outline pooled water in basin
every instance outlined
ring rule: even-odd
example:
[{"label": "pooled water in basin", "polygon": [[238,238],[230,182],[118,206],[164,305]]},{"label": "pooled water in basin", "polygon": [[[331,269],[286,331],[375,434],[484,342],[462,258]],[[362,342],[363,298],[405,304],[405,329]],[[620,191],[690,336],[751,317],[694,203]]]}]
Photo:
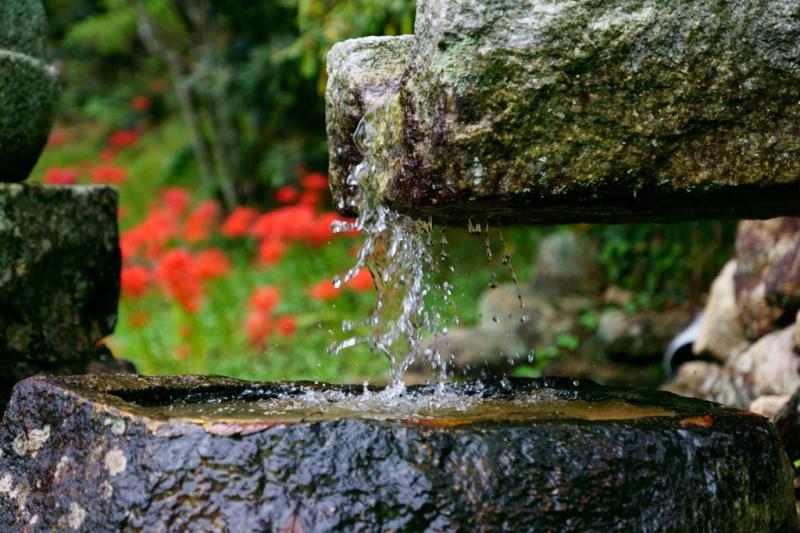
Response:
[{"label": "pooled water in basin", "polygon": [[625,420],[649,417],[670,417],[678,415],[668,408],[633,403],[620,399],[591,400],[567,397],[547,390],[528,391],[511,395],[483,397],[479,394],[467,395],[457,392],[438,390],[405,394],[400,394],[391,389],[358,391],[328,388],[301,388],[262,399],[224,398],[209,398],[201,402],[174,402],[167,405],[149,405],[140,407],[141,414],[157,419],[178,418],[200,423],[268,422],[273,421],[287,423],[349,419],[400,420],[434,426],[447,426],[476,423],[504,423],[558,420]]}]

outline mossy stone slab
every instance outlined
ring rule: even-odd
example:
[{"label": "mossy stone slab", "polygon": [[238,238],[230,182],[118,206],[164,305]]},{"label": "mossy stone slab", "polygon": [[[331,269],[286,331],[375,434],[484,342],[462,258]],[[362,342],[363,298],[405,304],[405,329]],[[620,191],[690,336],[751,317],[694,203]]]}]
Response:
[{"label": "mossy stone slab", "polygon": [[0,184],[0,379],[5,385],[34,374],[44,373],[83,372],[87,362],[96,357],[96,343],[112,332],[116,322],[119,291],[120,255],[117,224],[117,193],[112,187],[98,186],[57,187],[15,184]]},{"label": "mossy stone slab", "polygon": [[[534,531],[797,531],[791,466],[767,418],[661,392],[630,392],[567,379],[517,380],[512,383],[447,385],[448,392],[484,402],[505,401],[507,405],[529,393],[557,399],[562,414],[541,411],[531,418],[536,403],[488,416],[486,409],[431,417],[402,414],[371,418],[354,410],[327,417],[325,407],[304,409],[299,413],[267,412],[278,401],[303,401],[304,394],[363,395],[362,387],[247,382],[211,377],[72,376],[28,379],[17,385],[0,429],[0,526],[9,531],[22,529],[108,531],[192,530],[197,531],[464,531],[487,530]],[[408,396],[431,394],[433,387],[409,388]]]},{"label": "mossy stone slab", "polygon": [[[362,49],[372,45],[380,55],[389,45],[346,43],[331,50],[328,112],[331,153],[352,154],[352,137],[341,133],[359,122],[340,106],[340,80],[350,79],[354,91],[367,95],[381,75],[372,73],[372,79],[347,74],[372,65],[396,82],[394,109],[380,118],[399,145],[388,151],[386,174],[379,177],[380,201],[406,213],[456,224],[485,220],[500,224],[529,223],[664,221],[711,218],[763,218],[800,212],[796,199],[800,190],[800,4],[794,0],[733,0],[725,2],[707,0],[575,2],[571,0],[479,2],[423,0],[419,2],[415,35],[399,69],[396,57],[383,68]],[[345,179],[354,160],[332,157],[330,174],[334,195],[347,210]],[[341,51],[362,48],[358,56]]]}]

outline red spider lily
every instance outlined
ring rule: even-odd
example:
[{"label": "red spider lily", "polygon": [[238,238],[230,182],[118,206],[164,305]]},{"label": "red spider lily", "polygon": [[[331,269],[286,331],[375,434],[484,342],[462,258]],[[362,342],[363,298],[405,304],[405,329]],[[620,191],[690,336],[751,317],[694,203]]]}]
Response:
[{"label": "red spider lily", "polygon": [[321,206],[325,198],[323,192],[319,190],[308,190],[302,194],[299,200],[300,204],[313,207],[317,207]]},{"label": "red spider lily", "polygon": [[268,285],[256,287],[251,296],[249,302],[250,307],[258,311],[269,313],[276,307],[280,299],[278,288]]},{"label": "red spider lily", "polygon": [[105,184],[115,184],[124,183],[128,178],[128,173],[126,169],[110,165],[103,166],[97,167],[90,171],[90,178],[94,183]]},{"label": "red spider lily", "polygon": [[220,211],[219,205],[214,201],[208,200],[200,203],[185,221],[183,232],[183,238],[190,243],[195,243],[203,241],[209,238],[212,229],[218,218]]},{"label": "red spider lily", "polygon": [[128,261],[138,255],[142,255],[148,259],[155,259],[163,252],[170,240],[177,235],[177,222],[172,213],[165,209],[157,209],[150,212],[145,220],[137,226],[126,231],[120,236],[120,245],[122,252],[123,260]]},{"label": "red spider lily", "polygon": [[106,163],[111,163],[115,160],[116,156],[116,151],[109,149],[105,149],[101,151],[99,156],[100,160]]},{"label": "red spider lily", "polygon": [[278,317],[277,322],[277,329],[281,336],[285,338],[289,338],[293,336],[297,328],[296,320],[294,316],[289,315],[286,315]]},{"label": "red spider lily", "polygon": [[131,103],[131,107],[134,111],[141,112],[146,112],[150,110],[152,106],[152,101],[150,97],[146,96],[137,96],[132,99]]},{"label": "red spider lily", "polygon": [[49,147],[57,148],[66,145],[70,141],[70,137],[69,133],[65,130],[58,128],[54,128],[51,133],[48,139],[47,143]]},{"label": "red spider lily", "polygon": [[121,130],[112,134],[108,142],[109,146],[115,149],[120,149],[128,147],[138,142],[140,136],[138,132],[131,130]]},{"label": "red spider lily", "polygon": [[365,268],[363,268],[346,284],[348,288],[358,292],[365,292],[373,290],[375,288],[374,281],[370,272]]},{"label": "red spider lily", "polygon": [[224,222],[221,228],[221,233],[225,236],[231,238],[237,238],[246,236],[250,231],[251,227],[260,213],[255,209],[248,207],[238,207],[231,212]]},{"label": "red spider lily", "polygon": [[282,204],[291,204],[297,202],[300,196],[298,191],[295,187],[291,186],[284,186],[277,190],[275,194],[275,201]]},{"label": "red spider lily", "polygon": [[288,246],[285,242],[274,239],[268,239],[260,243],[258,255],[258,262],[262,265],[271,265],[279,262],[287,250]]},{"label": "red spider lily", "polygon": [[167,296],[177,301],[186,312],[194,313],[199,309],[200,301],[203,295],[203,290],[200,280],[193,267],[193,259],[188,251],[181,249],[174,249],[165,253],[156,267],[156,276]]},{"label": "red spider lily", "polygon": [[302,185],[305,189],[310,190],[324,191],[328,189],[328,179],[324,174],[316,172],[308,174],[302,181]]},{"label": "red spider lily", "polygon": [[184,360],[188,358],[191,352],[191,347],[184,345],[177,345],[174,349],[174,355],[175,359],[180,360]]},{"label": "red spider lily", "polygon": [[191,195],[187,189],[179,187],[172,187],[164,190],[161,194],[161,200],[171,213],[177,218],[182,216],[191,202]]},{"label": "red spider lily", "polygon": [[283,207],[262,215],[256,220],[251,230],[251,234],[261,240],[267,239],[293,241],[304,239],[313,232],[315,221],[315,214],[312,207],[301,205]]},{"label": "red spider lily", "polygon": [[309,295],[315,300],[324,301],[336,298],[340,294],[340,289],[337,289],[333,284],[331,280],[322,280],[313,286],[309,291]]},{"label": "red spider lily", "polygon": [[147,292],[152,283],[152,274],[147,267],[140,265],[134,265],[130,266],[123,266],[121,270],[121,291],[123,296],[133,298],[141,296]]},{"label": "red spider lily", "polygon": [[262,346],[271,333],[272,327],[272,319],[269,314],[259,311],[253,311],[248,316],[245,322],[244,328],[252,345],[258,347]]},{"label": "red spider lily", "polygon": [[54,185],[74,185],[77,181],[77,173],[74,169],[70,168],[52,167],[47,171],[43,180],[45,184]]},{"label": "red spider lily", "polygon": [[184,340],[188,340],[192,335],[193,331],[193,327],[189,324],[182,324],[179,329],[179,333],[180,337]]},{"label": "red spider lily", "polygon": [[335,221],[340,220],[338,213],[328,212],[323,212],[317,218],[309,239],[310,243],[314,245],[321,245],[329,242],[335,235],[331,230],[331,224]]},{"label": "red spider lily", "polygon": [[135,311],[130,315],[129,322],[130,326],[135,329],[142,327],[146,325],[150,322],[150,318],[148,314],[142,311]]},{"label": "red spider lily", "polygon": [[216,248],[211,248],[201,252],[195,257],[194,268],[195,274],[202,280],[219,278],[225,276],[230,270],[231,266],[230,261],[226,255],[220,250]]}]

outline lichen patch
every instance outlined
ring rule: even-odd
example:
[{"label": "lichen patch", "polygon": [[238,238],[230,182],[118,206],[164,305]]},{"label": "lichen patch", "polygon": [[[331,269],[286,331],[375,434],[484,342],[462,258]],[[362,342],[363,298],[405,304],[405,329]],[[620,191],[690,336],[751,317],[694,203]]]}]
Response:
[{"label": "lichen patch", "polygon": [[104,463],[109,473],[112,477],[121,473],[127,468],[127,459],[123,451],[119,448],[115,448],[106,453],[104,460]]},{"label": "lichen patch", "polygon": [[110,427],[112,434],[116,435],[120,435],[124,434],[126,426],[124,420],[116,418],[107,418],[103,420],[103,424]]},{"label": "lichen patch", "polygon": [[35,458],[39,451],[49,439],[51,435],[51,429],[50,425],[46,425],[40,429],[31,429],[27,431],[27,435],[23,434],[17,435],[12,443],[12,447],[15,453],[20,456],[30,455]]},{"label": "lichen patch", "polygon": [[51,429],[50,425],[46,425],[41,429],[33,429],[28,431],[28,450],[34,458],[38,452],[49,439],[51,434]]},{"label": "lichen patch", "polygon": [[0,495],[4,496],[8,495],[12,492],[13,488],[13,478],[9,473],[5,473],[0,479]]},{"label": "lichen patch", "polygon": [[73,501],[70,506],[70,512],[68,516],[68,523],[71,528],[76,531],[80,529],[85,519],[86,515],[86,510],[76,502]]},{"label": "lichen patch", "polygon": [[70,457],[64,454],[60,459],[56,466],[54,477],[54,481],[58,481],[61,475],[64,470],[72,461]]}]

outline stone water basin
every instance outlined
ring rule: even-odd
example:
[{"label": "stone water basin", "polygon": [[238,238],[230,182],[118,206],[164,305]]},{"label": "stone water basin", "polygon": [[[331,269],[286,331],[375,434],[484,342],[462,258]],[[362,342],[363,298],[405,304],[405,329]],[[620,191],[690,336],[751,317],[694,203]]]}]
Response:
[{"label": "stone water basin", "polygon": [[466,383],[412,387],[400,395],[374,388],[303,383],[254,383],[215,377],[72,376],[31,378],[18,384],[0,428],[0,525],[1,530],[173,531],[474,530],[645,530],[796,531],[791,467],[767,418],[661,392],[633,392],[570,379],[506,380],[486,384]]}]

